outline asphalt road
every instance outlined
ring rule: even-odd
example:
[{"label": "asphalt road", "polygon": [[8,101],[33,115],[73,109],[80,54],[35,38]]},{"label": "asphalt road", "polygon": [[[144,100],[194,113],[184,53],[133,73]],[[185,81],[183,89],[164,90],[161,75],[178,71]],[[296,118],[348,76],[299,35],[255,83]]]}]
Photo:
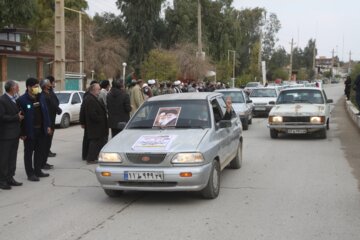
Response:
[{"label": "asphalt road", "polygon": [[244,131],[244,154],[243,167],[239,170],[225,169],[221,177],[221,189],[219,197],[214,200],[203,200],[195,193],[128,192],[120,198],[111,199],[107,197],[99,186],[94,173],[95,165],[86,165],[81,159],[82,130],[77,124],[67,129],[58,129],[55,133],[53,151],[58,153],[57,158],[50,158],[49,162],[55,165],[55,169],[48,171],[51,176],[35,183],[27,181],[24,171],[22,145],[19,150],[17,175],[16,179],[25,183],[22,187],[15,187],[9,191],[0,190],[0,239],[38,240],[77,239],[197,239],[227,239],[306,240],[310,239],[337,240],[358,240],[360,235],[360,196],[359,192],[360,170],[360,133],[348,119],[344,109],[343,84],[325,85],[329,99],[333,98],[335,103],[327,139],[323,140],[310,137],[283,137],[274,140],[270,138],[265,118],[255,118],[248,131]]}]

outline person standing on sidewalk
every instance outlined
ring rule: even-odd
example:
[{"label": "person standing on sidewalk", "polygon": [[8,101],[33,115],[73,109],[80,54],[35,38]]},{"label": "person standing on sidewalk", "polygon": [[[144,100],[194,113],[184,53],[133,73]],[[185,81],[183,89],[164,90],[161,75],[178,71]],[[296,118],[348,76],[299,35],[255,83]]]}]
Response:
[{"label": "person standing on sidewalk", "polygon": [[354,87],[356,92],[356,102],[358,106],[359,112],[358,111],[357,115],[360,115],[360,74],[359,74],[356,79]]},{"label": "person standing on sidewalk", "polygon": [[[48,157],[55,157],[56,153],[51,152],[52,141],[55,129],[55,122],[56,116],[57,114],[61,114],[62,110],[59,106],[59,101],[56,95],[53,91],[54,78],[52,76],[48,76],[48,77],[40,82],[40,86],[42,90],[41,94],[42,94],[46,101],[49,114],[50,121],[50,125],[52,132],[52,134],[47,136],[47,140],[46,144],[47,144],[46,148],[48,153]],[[49,164],[46,162],[42,165],[42,169],[48,170],[53,168],[53,165]],[[53,82],[50,82],[52,78]]]},{"label": "person standing on sidewalk", "polygon": [[39,181],[39,178],[49,176],[49,174],[42,172],[41,168],[44,162],[46,162],[48,155],[48,151],[46,147],[47,135],[52,134],[47,106],[45,98],[40,93],[39,81],[34,78],[28,78],[26,81],[26,92],[17,101],[24,115],[24,119],[21,123],[21,130],[20,137],[24,142],[24,161],[26,173],[29,181]]},{"label": "person standing on sidewalk", "polygon": [[16,99],[18,95],[19,89],[18,84],[14,81],[10,80],[5,83],[5,93],[0,98],[0,189],[11,189],[11,186],[20,186],[23,184],[21,182],[17,182],[14,178],[15,173],[16,169],[17,153],[19,143],[20,129],[20,124],[24,117],[16,103]]}]

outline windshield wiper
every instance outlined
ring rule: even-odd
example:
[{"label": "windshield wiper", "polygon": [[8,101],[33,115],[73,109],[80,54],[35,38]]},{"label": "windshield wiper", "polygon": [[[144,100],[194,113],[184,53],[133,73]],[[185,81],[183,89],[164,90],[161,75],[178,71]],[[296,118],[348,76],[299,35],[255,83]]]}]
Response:
[{"label": "windshield wiper", "polygon": [[149,129],[153,127],[145,126],[134,126],[132,127],[127,128],[130,129]]},{"label": "windshield wiper", "polygon": [[175,128],[190,129],[197,129],[202,128],[200,129],[205,129],[205,126],[197,125],[179,125],[175,126]]}]

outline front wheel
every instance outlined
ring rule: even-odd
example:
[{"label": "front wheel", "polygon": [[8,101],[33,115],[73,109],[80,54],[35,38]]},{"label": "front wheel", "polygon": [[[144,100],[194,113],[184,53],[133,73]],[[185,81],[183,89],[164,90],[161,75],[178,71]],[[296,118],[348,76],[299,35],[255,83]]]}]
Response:
[{"label": "front wheel", "polygon": [[114,197],[120,197],[118,196],[122,195],[123,191],[122,190],[118,190],[104,189],[104,191],[108,196],[113,198]]},{"label": "front wheel", "polygon": [[248,130],[248,125],[249,125],[247,117],[246,119],[243,120],[245,121],[242,121],[243,130]]},{"label": "front wheel", "polygon": [[61,119],[60,126],[62,128],[68,128],[70,125],[70,116],[68,114],[64,114]]},{"label": "front wheel", "polygon": [[274,139],[278,138],[278,132],[274,129],[270,129],[270,136],[273,140]]},{"label": "front wheel", "polygon": [[237,169],[241,168],[242,164],[242,142],[240,142],[238,147],[236,156],[235,157],[230,163],[230,168],[233,169]]},{"label": "front wheel", "polygon": [[325,129],[323,129],[319,131],[318,134],[319,138],[322,139],[326,139],[327,137],[327,132],[326,131],[328,130]]},{"label": "front wheel", "polygon": [[211,172],[210,175],[208,182],[206,186],[201,192],[203,198],[208,199],[214,199],[219,195],[220,187],[220,165],[218,161],[216,160],[213,161]]}]

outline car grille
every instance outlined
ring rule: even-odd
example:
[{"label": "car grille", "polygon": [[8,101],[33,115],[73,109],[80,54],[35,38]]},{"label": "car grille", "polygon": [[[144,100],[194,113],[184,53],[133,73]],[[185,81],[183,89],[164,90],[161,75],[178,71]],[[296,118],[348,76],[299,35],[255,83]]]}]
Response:
[{"label": "car grille", "polygon": [[178,184],[175,182],[127,182],[121,181],[118,183],[122,186],[133,187],[174,187]]},{"label": "car grille", "polygon": [[310,122],[310,117],[306,116],[297,116],[295,117],[283,117],[283,122],[289,122],[293,123],[300,122],[306,122],[306,123]]},{"label": "car grille", "polygon": [[165,158],[166,157],[166,153],[153,154],[139,153],[141,154],[135,153],[126,153],[126,156],[129,161],[135,164],[158,164],[162,162]]},{"label": "car grille", "polygon": [[266,103],[254,103],[255,106],[266,106],[268,104]]}]

